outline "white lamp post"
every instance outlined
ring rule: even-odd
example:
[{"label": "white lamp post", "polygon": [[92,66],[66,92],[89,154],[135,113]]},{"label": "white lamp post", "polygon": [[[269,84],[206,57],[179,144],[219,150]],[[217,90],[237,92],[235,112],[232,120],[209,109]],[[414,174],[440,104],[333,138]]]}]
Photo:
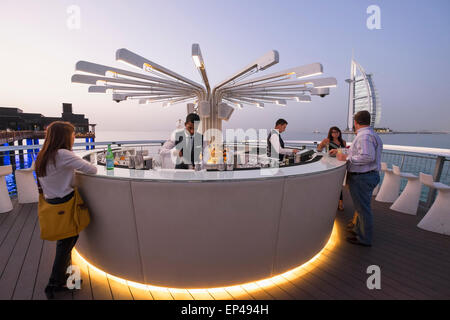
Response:
[{"label": "white lamp post", "polygon": [[222,129],[222,120],[229,120],[235,108],[242,109],[245,104],[262,108],[267,104],[286,106],[288,101],[297,102],[310,102],[313,95],[323,97],[329,94],[329,88],[337,86],[336,78],[309,78],[323,73],[323,67],[320,63],[316,63],[292,68],[258,77],[246,78],[256,73],[267,69],[279,62],[279,53],[273,49],[220,83],[211,90],[199,44],[192,44],[192,59],[202,78],[204,86],[126,49],[119,49],[116,53],[116,60],[140,70],[141,72],[130,71],[126,70],[83,61],[79,61],[76,65],[76,71],[80,71],[84,74],[74,74],[71,82],[91,85],[87,91],[94,93],[105,93],[112,92],[113,100],[119,102],[126,100],[138,100],[140,104],[162,102],[165,107],[184,102],[188,102],[188,112],[195,112],[200,115],[202,124],[202,132],[211,129]]}]

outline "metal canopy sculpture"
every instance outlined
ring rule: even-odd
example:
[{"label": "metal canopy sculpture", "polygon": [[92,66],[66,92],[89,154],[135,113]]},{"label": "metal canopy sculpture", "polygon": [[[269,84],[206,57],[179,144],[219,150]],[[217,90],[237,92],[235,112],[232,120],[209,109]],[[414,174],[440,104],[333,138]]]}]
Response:
[{"label": "metal canopy sculpture", "polygon": [[331,77],[327,78],[303,79],[324,73],[321,63],[317,63],[296,67],[254,78],[244,79],[260,71],[264,71],[279,62],[279,55],[277,51],[272,50],[219,84],[211,90],[199,44],[192,44],[192,58],[203,80],[204,86],[188,79],[156,63],[138,55],[126,49],[119,49],[116,53],[116,60],[140,69],[140,73],[83,61],[79,61],[76,65],[76,71],[92,74],[73,74],[72,82],[77,83],[90,84],[88,92],[105,93],[112,90],[114,101],[119,102],[125,100],[139,100],[140,104],[158,102],[163,102],[163,107],[183,102],[193,101],[187,105],[188,111],[200,114],[203,132],[209,129],[222,129],[222,120],[228,120],[235,108],[241,108],[245,105],[252,105],[263,109],[265,103],[281,105],[286,105],[288,101],[311,102],[311,95],[325,96],[329,94],[329,88],[337,85],[336,79]]}]

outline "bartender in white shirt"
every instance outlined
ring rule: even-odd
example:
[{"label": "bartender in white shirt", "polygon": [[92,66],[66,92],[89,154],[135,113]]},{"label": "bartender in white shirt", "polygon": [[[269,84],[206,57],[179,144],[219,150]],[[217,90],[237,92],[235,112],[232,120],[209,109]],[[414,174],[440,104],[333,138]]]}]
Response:
[{"label": "bartender in white shirt", "polygon": [[290,149],[284,148],[284,142],[281,137],[281,133],[285,131],[288,123],[285,119],[277,119],[274,130],[272,129],[267,139],[267,156],[271,158],[278,159],[280,162],[283,161],[284,155],[296,154],[300,150],[296,149]]},{"label": "bartender in white shirt", "polygon": [[[174,131],[171,135],[168,141],[165,142],[160,151],[160,155],[166,161],[163,161],[163,168],[173,168],[174,164],[176,169],[188,169],[190,165],[193,166],[200,162],[200,154],[202,154],[202,161],[204,164],[207,160],[206,144],[203,140],[203,135],[196,131],[196,127],[200,120],[199,115],[192,113],[187,115],[184,128]],[[169,161],[172,165],[168,166]]]}]

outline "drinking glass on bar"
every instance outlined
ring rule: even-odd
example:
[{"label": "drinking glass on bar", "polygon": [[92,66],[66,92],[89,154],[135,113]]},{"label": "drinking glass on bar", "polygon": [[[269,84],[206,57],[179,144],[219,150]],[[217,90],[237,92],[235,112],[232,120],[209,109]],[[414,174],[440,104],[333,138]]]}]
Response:
[{"label": "drinking glass on bar", "polygon": [[143,169],[144,167],[144,160],[142,154],[139,154],[134,157],[135,163],[135,169]]}]

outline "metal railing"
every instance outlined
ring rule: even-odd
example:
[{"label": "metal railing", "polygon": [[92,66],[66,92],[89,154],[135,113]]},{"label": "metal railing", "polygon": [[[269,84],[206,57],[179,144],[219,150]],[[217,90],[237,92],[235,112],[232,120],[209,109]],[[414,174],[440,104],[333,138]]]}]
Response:
[{"label": "metal railing", "polygon": [[[435,181],[444,183],[450,186],[450,150],[446,149],[424,148],[401,146],[385,146],[382,155],[382,161],[387,163],[389,168],[395,165],[400,167],[402,172],[407,172],[417,175],[421,172],[432,175]],[[14,169],[28,168],[35,159],[42,145],[25,145],[21,146],[0,146],[0,165],[12,164]],[[94,149],[104,149],[109,144],[116,146],[150,146],[157,147],[162,145],[166,141],[162,140],[136,140],[132,141],[106,141],[100,142],[78,143],[74,143],[74,151],[84,151]],[[436,190],[423,186],[422,189],[421,200],[424,206],[430,207],[433,202],[436,195]],[[300,147],[315,148],[318,142],[310,141],[292,140],[286,142],[286,147]],[[243,142],[238,142],[239,145],[244,144],[248,150],[255,147],[263,151],[266,146],[266,141],[255,141],[250,140]],[[402,178],[401,187],[401,191],[405,187],[407,180]],[[15,184],[14,177],[9,177],[9,185]],[[10,188],[12,189],[14,194],[14,188]]]}]

